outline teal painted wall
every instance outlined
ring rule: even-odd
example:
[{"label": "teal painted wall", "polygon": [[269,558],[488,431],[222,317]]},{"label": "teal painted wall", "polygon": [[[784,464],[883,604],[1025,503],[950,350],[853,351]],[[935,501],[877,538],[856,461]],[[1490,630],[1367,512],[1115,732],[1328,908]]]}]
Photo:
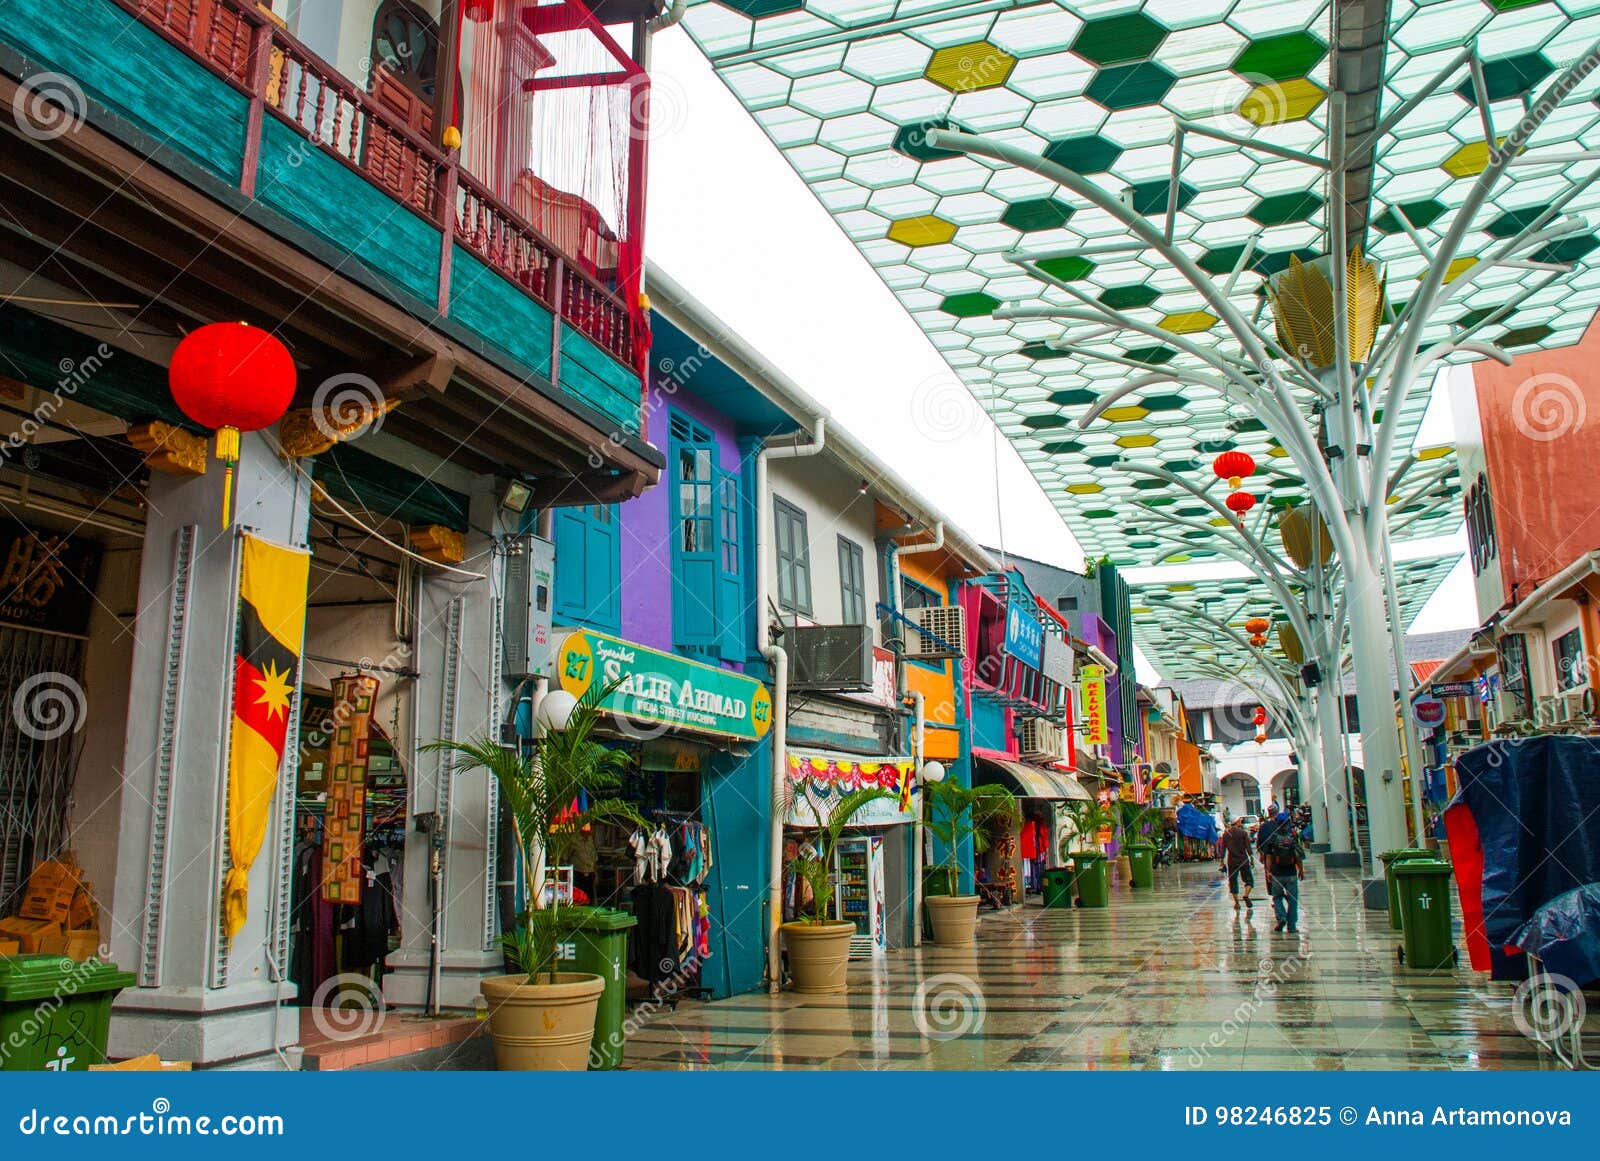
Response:
[{"label": "teal painted wall", "polygon": [[497,273],[459,244],[453,250],[451,284],[450,317],[542,376],[549,378],[553,316],[536,301],[511,286]]},{"label": "teal painted wall", "polygon": [[120,114],[164,144],[232,184],[239,181],[248,101],[125,11],[106,0],[76,0],[68,6],[57,0],[8,0],[0,9],[0,39],[44,68],[70,75],[83,86],[86,95]]},{"label": "teal painted wall", "polygon": [[769,855],[771,743],[765,739],[741,759],[724,752],[712,754],[702,774],[703,818],[713,834],[714,863],[706,883],[711,922],[712,957],[702,966],[701,981],[719,998],[760,989],[765,967],[764,949]]},{"label": "teal painted wall", "polygon": [[437,302],[437,271],[442,242],[440,230],[402,206],[292,128],[269,113],[264,119],[260,161],[257,176],[257,199],[329,243],[357,257],[374,272],[426,303]]},{"label": "teal painted wall", "polygon": [[642,386],[632,370],[623,366],[570,326],[563,324],[562,344],[561,388],[593,405],[631,434],[638,433]]}]

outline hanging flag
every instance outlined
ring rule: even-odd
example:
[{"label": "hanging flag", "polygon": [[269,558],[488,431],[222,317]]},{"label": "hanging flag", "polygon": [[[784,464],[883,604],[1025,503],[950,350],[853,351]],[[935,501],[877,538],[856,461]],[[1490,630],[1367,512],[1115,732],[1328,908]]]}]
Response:
[{"label": "hanging flag", "polygon": [[223,893],[224,927],[229,940],[245,926],[248,901],[248,873],[263,843],[296,697],[306,613],[309,554],[278,546],[245,534],[241,539],[240,581],[230,745],[227,814],[230,862]]},{"label": "hanging flag", "polygon": [[327,790],[324,811],[324,878],[321,886],[324,899],[336,903],[359,904],[366,874],[361,859],[365,828],[365,796],[367,787],[371,718],[379,686],[377,678],[369,674],[342,675],[332,683],[335,730],[329,741]]}]

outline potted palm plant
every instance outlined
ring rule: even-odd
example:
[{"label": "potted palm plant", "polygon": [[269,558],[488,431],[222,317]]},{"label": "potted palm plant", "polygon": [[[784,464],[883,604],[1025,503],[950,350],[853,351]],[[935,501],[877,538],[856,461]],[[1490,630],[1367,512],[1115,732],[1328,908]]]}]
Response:
[{"label": "potted palm plant", "polygon": [[647,825],[634,808],[616,796],[629,757],[595,742],[592,734],[604,715],[600,703],[616,686],[594,686],[579,700],[564,731],[547,731],[531,756],[486,738],[469,742],[437,741],[424,748],[451,753],[456,771],[486,770],[496,779],[511,822],[515,846],[529,897],[527,906],[500,940],[516,972],[481,980],[498,1067],[504,1070],[584,1070],[588,1065],[599,997],[606,986],[601,976],[558,970],[559,946],[573,935],[582,914],[552,891],[545,899],[546,870],[565,864],[578,835],[594,824]]},{"label": "potted palm plant", "polygon": [[927,805],[922,825],[945,845],[945,855],[941,869],[945,879],[945,894],[925,896],[924,905],[928,910],[936,944],[965,946],[974,940],[980,897],[958,895],[961,849],[970,837],[975,856],[988,849],[994,828],[1015,827],[1021,812],[1015,797],[1007,788],[994,784],[966,787],[948,779],[926,785]]},{"label": "potted palm plant", "polygon": [[831,994],[845,992],[850,940],[857,931],[855,923],[835,918],[832,905],[838,887],[834,876],[836,848],[851,820],[871,801],[898,797],[882,787],[862,787],[841,796],[825,818],[819,804],[803,791],[804,781],[788,786],[784,799],[775,806],[784,817],[794,817],[796,804],[804,803],[812,816],[815,834],[800,845],[800,853],[787,864],[787,870],[799,878],[809,897],[799,908],[796,920],[780,925],[787,956],[794,991],[807,994]]},{"label": "potted palm plant", "polygon": [[1081,906],[1099,908],[1109,906],[1109,894],[1105,854],[1099,843],[1098,833],[1115,825],[1116,816],[1110,808],[1095,799],[1074,801],[1067,804],[1074,821],[1074,835],[1062,841],[1062,858],[1070,856],[1074,866],[1074,879]]}]

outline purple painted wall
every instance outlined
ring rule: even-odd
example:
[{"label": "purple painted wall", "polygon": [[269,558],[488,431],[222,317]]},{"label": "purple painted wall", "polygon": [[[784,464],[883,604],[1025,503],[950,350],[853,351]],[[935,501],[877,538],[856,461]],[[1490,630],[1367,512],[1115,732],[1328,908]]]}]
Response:
[{"label": "purple painted wall", "polygon": [[[1106,688],[1108,712],[1108,753],[1112,763],[1121,764],[1127,761],[1120,714],[1116,709],[1119,705],[1121,677],[1120,673],[1106,678]],[[1096,614],[1083,611],[1080,616],[1080,635],[1085,642],[1094,646],[1113,659],[1118,655],[1116,637],[1110,626]]]},{"label": "purple painted wall", "polygon": [[[621,636],[630,641],[669,653],[673,649],[670,518],[675,464],[668,462],[657,485],[621,505]],[[675,410],[697,421],[714,433],[719,468],[737,472],[739,455],[734,424],[684,387],[659,381],[653,376],[649,428],[653,442],[664,452],[668,451],[670,414]]]}]

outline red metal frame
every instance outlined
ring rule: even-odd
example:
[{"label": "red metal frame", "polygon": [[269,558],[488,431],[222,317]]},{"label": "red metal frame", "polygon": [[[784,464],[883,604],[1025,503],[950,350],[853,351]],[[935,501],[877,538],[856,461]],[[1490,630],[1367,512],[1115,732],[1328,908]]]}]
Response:
[{"label": "red metal frame", "polygon": [[[458,242],[555,315],[552,378],[558,375],[561,320],[640,375],[642,391],[649,333],[637,308],[588,275],[520,215],[460,169],[455,151],[446,152],[399,120],[247,0],[115,0],[123,8],[250,99],[239,190],[254,197],[264,118],[268,111],[402,205],[442,229],[437,308],[442,317],[449,314],[452,244]],[[631,257],[642,253],[643,189],[643,131],[634,133],[630,151],[629,206]],[[627,75],[617,83],[641,83],[643,71],[622,53]],[[638,286],[637,260],[623,289]],[[623,50],[601,32],[610,54]]]}]

